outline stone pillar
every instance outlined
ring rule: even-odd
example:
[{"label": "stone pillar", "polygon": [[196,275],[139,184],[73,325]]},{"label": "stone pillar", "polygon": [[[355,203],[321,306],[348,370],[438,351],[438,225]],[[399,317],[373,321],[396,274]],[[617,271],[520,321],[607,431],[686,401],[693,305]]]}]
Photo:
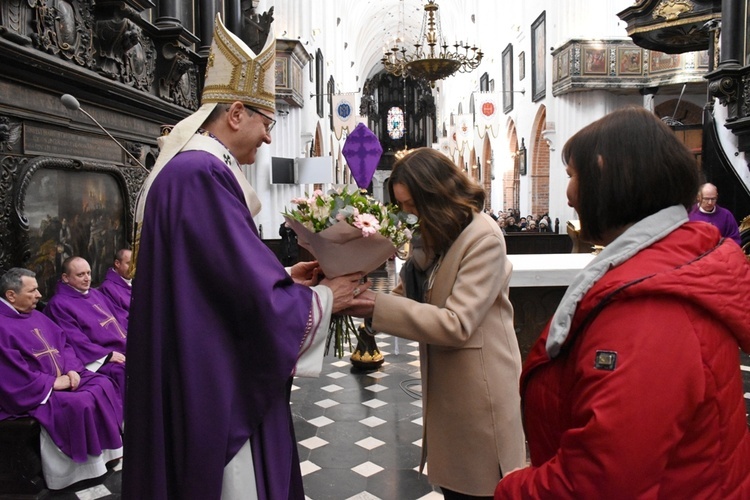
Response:
[{"label": "stone pillar", "polygon": [[741,66],[745,55],[742,52],[744,45],[745,21],[743,0],[722,0],[721,36],[720,47],[720,57],[719,68],[726,67],[734,67]]},{"label": "stone pillar", "polygon": [[392,202],[394,201],[389,199],[389,195],[386,191],[385,186],[385,182],[390,176],[390,170],[375,170],[372,180],[372,187],[373,197],[379,201],[384,202]]},{"label": "stone pillar", "polygon": [[155,25],[162,27],[181,25],[182,13],[181,3],[175,0],[158,0],[158,12],[159,16],[155,21]]},{"label": "stone pillar", "polygon": [[215,2],[212,0],[200,0],[200,22],[197,34],[200,38],[198,53],[203,56],[208,56],[210,51],[210,47],[212,40],[213,29],[216,15]]},{"label": "stone pillar", "polygon": [[242,33],[242,21],[241,0],[228,0],[225,2],[224,23],[228,30],[238,36]]}]

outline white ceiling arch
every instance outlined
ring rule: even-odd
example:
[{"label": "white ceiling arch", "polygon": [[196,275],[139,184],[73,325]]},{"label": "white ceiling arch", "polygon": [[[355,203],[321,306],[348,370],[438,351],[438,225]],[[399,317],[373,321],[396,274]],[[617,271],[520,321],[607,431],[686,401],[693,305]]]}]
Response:
[{"label": "white ceiling arch", "polygon": [[[342,26],[345,39],[352,41],[354,58],[358,62],[360,82],[364,81],[382,69],[381,61],[385,47],[391,47],[396,40],[402,40],[398,45],[403,45],[411,51],[419,36],[422,26],[425,0],[362,0],[355,2],[347,2],[343,10]],[[440,23],[446,43],[452,44],[457,40],[475,43],[476,39],[475,17],[477,0],[438,0]]]}]

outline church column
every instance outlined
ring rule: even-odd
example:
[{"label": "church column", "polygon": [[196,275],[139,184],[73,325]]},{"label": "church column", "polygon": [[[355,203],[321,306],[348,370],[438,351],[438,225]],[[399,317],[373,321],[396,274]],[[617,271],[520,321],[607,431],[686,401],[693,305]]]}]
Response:
[{"label": "church column", "polygon": [[205,56],[209,55],[216,12],[214,0],[200,0],[200,21],[198,33],[200,40],[200,45],[198,49],[198,53]]},{"label": "church column", "polygon": [[241,0],[227,0],[225,3],[224,19],[225,25],[229,31],[237,35],[239,35],[242,31],[242,21]]},{"label": "church column", "polygon": [[745,23],[746,22],[744,0],[722,0],[721,34],[720,49],[720,57],[719,68],[741,66],[744,58],[742,51],[744,45]]},{"label": "church column", "polygon": [[158,11],[159,17],[155,20],[155,24],[162,27],[178,25],[181,25],[182,11],[181,3],[177,0],[159,0],[158,5]]}]

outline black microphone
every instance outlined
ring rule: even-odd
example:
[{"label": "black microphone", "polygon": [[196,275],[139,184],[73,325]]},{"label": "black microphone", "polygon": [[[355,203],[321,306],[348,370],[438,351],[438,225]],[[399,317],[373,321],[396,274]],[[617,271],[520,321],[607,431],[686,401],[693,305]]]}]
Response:
[{"label": "black microphone", "polygon": [[65,94],[60,97],[63,104],[68,110],[75,111],[79,111],[86,115],[91,120],[113,141],[139,166],[148,173],[150,173],[148,169],[129,151],[113,136],[89,113],[82,108],[78,100],[73,96],[69,94]]}]

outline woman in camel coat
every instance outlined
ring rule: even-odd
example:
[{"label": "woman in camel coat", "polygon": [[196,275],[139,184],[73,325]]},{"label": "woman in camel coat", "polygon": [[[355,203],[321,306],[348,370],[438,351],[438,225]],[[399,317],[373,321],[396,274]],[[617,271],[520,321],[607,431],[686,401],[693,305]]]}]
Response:
[{"label": "woman in camel coat", "polygon": [[506,473],[525,465],[525,444],[521,422],[518,383],[521,367],[521,359],[512,321],[512,307],[508,298],[509,279],[512,268],[507,258],[502,232],[490,216],[483,213],[485,192],[455,166],[451,160],[437,150],[421,147],[395,163],[390,179],[391,193],[402,209],[419,217],[419,236],[401,275],[401,284],[388,295],[365,290],[357,298],[352,313],[357,316],[373,318],[372,329],[420,342],[424,431],[422,465],[427,461],[429,481],[442,488],[445,498],[490,498],[499,479]]}]

